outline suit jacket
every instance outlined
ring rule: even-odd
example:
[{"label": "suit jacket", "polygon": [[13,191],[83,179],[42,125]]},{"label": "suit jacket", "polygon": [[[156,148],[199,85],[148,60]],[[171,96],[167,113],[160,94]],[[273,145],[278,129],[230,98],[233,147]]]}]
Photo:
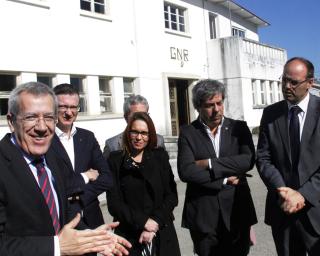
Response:
[{"label": "suit jacket", "polygon": [[[22,155],[21,151],[10,141],[10,134],[7,134],[0,142],[0,168],[1,172],[0,179],[0,256],[7,256],[19,255],[30,256],[54,256],[54,241],[53,236],[55,235],[49,210],[42,193],[31,171]],[[45,156],[46,162],[51,171],[54,178],[55,189],[57,193],[59,204],[59,218],[61,227],[67,222],[67,202],[65,193],[66,177],[67,170],[61,172],[62,168],[54,153],[50,149]]]},{"label": "suit jacket", "polygon": [[[121,133],[117,135],[106,140],[105,145],[103,152],[103,156],[104,156],[107,160],[111,152],[121,150],[123,149],[122,144],[122,139],[123,133]],[[164,139],[162,135],[157,134],[157,146],[165,149]]]},{"label": "suit jacket", "polygon": [[[219,218],[219,211],[220,211],[225,224],[228,229],[241,226],[247,227],[257,222],[255,211],[248,184],[245,177],[241,177],[241,185],[233,186],[223,184],[224,178],[231,176],[239,176],[243,175],[253,167],[255,154],[251,133],[245,122],[224,118],[223,124],[221,128],[219,158],[217,158],[211,141],[202,123],[197,119],[189,125],[181,127],[180,134],[178,141],[178,172],[181,180],[187,183],[186,194],[182,219],[182,226],[198,232],[206,233],[210,233],[217,227]],[[213,165],[211,170],[201,168],[195,164],[195,160],[210,159]]]},{"label": "suit jacket", "polygon": [[[277,226],[284,225],[289,218],[280,208],[278,202],[279,198],[275,189],[282,186],[288,186],[290,173],[292,166],[288,128],[288,106],[286,101],[280,101],[264,109],[263,115],[261,120],[259,137],[257,151],[257,167],[261,177],[268,189],[266,205],[265,220],[266,224]],[[300,216],[307,216],[312,225],[318,234],[320,234],[320,160],[319,154],[320,144],[320,98],[310,95],[310,97],[301,138],[298,171],[300,185],[298,190],[304,197],[307,203],[306,207],[300,212]]]},{"label": "suit jacket", "polygon": [[[102,193],[107,191],[112,185],[112,176],[107,162],[103,157],[100,147],[93,133],[84,129],[78,128],[73,138],[74,142],[75,159],[74,168],[76,185],[82,189],[83,193],[80,197],[82,205],[84,223],[88,225],[91,228],[95,228],[104,223],[103,216],[99,204],[98,196]],[[52,148],[70,170],[74,170],[68,155],[59,139],[57,135],[55,135],[52,142]],[[99,174],[97,180],[85,184],[81,173],[86,171],[91,168],[98,170]]]},{"label": "suit jacket", "polygon": [[123,151],[118,151],[112,152],[109,159],[110,165],[114,179],[115,184],[113,189],[107,194],[108,206],[109,211],[116,221],[120,221],[120,225],[116,228],[115,232],[125,237],[134,244],[138,241],[140,235],[144,229],[144,226],[149,217],[153,218],[159,225],[159,231],[156,238],[159,239],[160,251],[159,256],[174,255],[179,256],[180,252],[176,232],[173,223],[174,218],[173,213],[173,209],[178,203],[176,185],[174,178],[169,162],[169,158],[167,152],[162,148],[158,148],[151,151],[147,150],[143,154],[142,164],[138,170],[130,170],[130,175],[139,175],[134,171],[138,171],[146,181],[146,185],[153,202],[153,208],[144,209],[136,207],[136,205],[144,205],[144,194],[139,193],[134,185],[130,184],[128,180],[125,181],[120,178],[120,174],[123,170],[123,163],[128,156],[124,155]]}]

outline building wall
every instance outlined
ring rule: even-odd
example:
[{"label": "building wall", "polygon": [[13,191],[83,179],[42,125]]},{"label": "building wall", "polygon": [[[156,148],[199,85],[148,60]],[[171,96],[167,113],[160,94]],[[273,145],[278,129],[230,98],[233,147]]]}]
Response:
[{"label": "building wall", "polygon": [[[231,98],[227,102],[227,113],[236,118],[246,119],[251,126],[257,124],[261,110],[254,111],[249,101],[252,97],[251,82],[252,75],[258,73],[263,77],[278,77],[281,63],[244,51],[243,39],[231,38],[231,26],[246,30],[246,37],[254,41],[258,41],[257,26],[233,14],[231,23],[228,9],[218,4],[201,0],[173,0],[167,1],[187,10],[186,23],[187,31],[183,33],[166,29],[164,25],[164,0],[113,0],[107,1],[108,13],[104,15],[97,15],[80,10],[80,1],[12,0],[0,1],[0,23],[8,25],[2,26],[0,48],[0,73],[12,72],[17,75],[18,83],[37,80],[37,74],[49,74],[53,76],[53,86],[61,83],[70,82],[70,75],[83,76],[86,97],[88,104],[87,113],[79,115],[77,125],[94,131],[99,142],[103,147],[105,139],[118,133],[124,129],[125,125],[123,118],[122,107],[124,98],[123,78],[134,78],[134,92],[141,94],[148,99],[150,106],[150,113],[155,123],[158,132],[164,135],[171,135],[168,78],[185,79],[193,81],[203,78],[223,79],[228,85],[228,92]],[[111,79],[112,102],[113,112],[100,114],[99,98],[99,77],[107,77]],[[210,40],[209,13],[216,14],[216,32],[218,39]],[[4,117],[0,121],[0,138],[8,131]],[[190,107],[191,120],[197,116],[196,112]]]}]

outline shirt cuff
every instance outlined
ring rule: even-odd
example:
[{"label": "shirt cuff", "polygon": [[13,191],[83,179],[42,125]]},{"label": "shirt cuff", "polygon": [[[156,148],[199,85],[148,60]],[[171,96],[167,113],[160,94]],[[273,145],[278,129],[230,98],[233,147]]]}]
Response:
[{"label": "shirt cuff", "polygon": [[223,181],[223,185],[226,185],[228,180],[228,178],[224,178]]},{"label": "shirt cuff", "polygon": [[54,236],[54,256],[58,256],[62,255],[60,253],[60,246],[58,236]]},{"label": "shirt cuff", "polygon": [[212,166],[212,161],[210,157],[208,160],[208,168],[211,180],[213,181],[215,178],[214,172]]},{"label": "shirt cuff", "polygon": [[85,184],[88,184],[89,182],[89,178],[83,173],[81,173],[82,176],[85,182]]}]

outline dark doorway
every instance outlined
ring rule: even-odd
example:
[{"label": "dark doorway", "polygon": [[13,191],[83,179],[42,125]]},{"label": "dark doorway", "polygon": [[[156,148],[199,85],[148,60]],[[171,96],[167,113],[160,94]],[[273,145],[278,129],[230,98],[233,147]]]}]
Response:
[{"label": "dark doorway", "polygon": [[190,82],[189,80],[179,79],[172,79],[168,78],[169,86],[170,108],[171,115],[171,119],[172,135],[174,136],[178,136],[179,134],[179,127],[183,125],[188,124],[190,123],[189,108],[188,85],[189,87]]}]

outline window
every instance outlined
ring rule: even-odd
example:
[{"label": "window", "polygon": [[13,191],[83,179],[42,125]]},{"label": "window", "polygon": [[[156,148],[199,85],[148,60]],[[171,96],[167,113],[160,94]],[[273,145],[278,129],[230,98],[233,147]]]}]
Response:
[{"label": "window", "polygon": [[92,12],[100,14],[106,14],[106,5],[105,0],[80,0],[80,8],[83,10]]},{"label": "window", "polygon": [[125,100],[130,96],[134,94],[134,79],[130,78],[124,78],[123,82],[124,88],[124,100]]},{"label": "window", "polygon": [[269,83],[267,87],[268,89],[268,91],[267,104],[271,104],[275,102],[274,98],[273,87],[273,82],[271,81],[269,81]]},{"label": "window", "polygon": [[6,115],[8,110],[8,101],[10,93],[16,86],[16,75],[6,74],[0,74],[0,115]]},{"label": "window", "polygon": [[99,85],[100,103],[100,109],[101,113],[110,112],[112,112],[112,96],[110,86],[110,79],[108,78],[99,78]]},{"label": "window", "polygon": [[283,99],[282,88],[281,82],[277,81],[276,84],[277,84],[277,88],[276,88],[278,99],[276,100],[281,101]]},{"label": "window", "polygon": [[43,83],[47,85],[51,88],[53,87],[52,82],[53,76],[44,74],[38,74],[37,77],[37,81]]},{"label": "window", "polygon": [[257,80],[252,80],[252,92],[253,102],[253,106],[254,106],[258,105],[257,96]]},{"label": "window", "polygon": [[210,35],[210,39],[214,39],[217,38],[216,29],[216,15],[215,15],[211,13],[209,13],[209,21]]},{"label": "window", "polygon": [[84,79],[83,77],[71,76],[70,79],[70,84],[71,84],[75,87],[79,94],[80,98],[80,112],[86,112],[87,110],[87,104],[85,95],[84,84]]},{"label": "window", "polygon": [[260,88],[258,100],[259,101],[259,105],[265,105],[266,103],[265,94],[266,96],[265,87],[265,81],[263,80],[260,81],[260,85],[259,89]]},{"label": "window", "polygon": [[245,38],[245,31],[241,29],[234,27],[232,27],[232,36],[239,36],[237,37]]},{"label": "window", "polygon": [[185,14],[186,10],[182,8],[165,2],[164,5],[164,14],[165,24],[165,28],[182,32],[186,32]]}]

